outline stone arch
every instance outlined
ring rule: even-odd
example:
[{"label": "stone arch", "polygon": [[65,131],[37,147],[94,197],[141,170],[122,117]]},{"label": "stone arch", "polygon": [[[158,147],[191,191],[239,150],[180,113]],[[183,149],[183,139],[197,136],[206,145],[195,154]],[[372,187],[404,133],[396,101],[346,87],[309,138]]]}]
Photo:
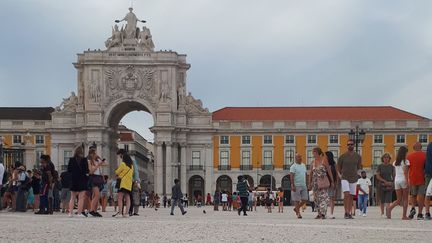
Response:
[{"label": "stone arch", "polygon": [[220,175],[216,181],[216,188],[221,191],[227,191],[232,192],[232,180],[230,176],[226,175]]},{"label": "stone arch", "polygon": [[275,177],[269,174],[266,174],[260,178],[260,187],[263,187],[270,188],[271,185],[272,189],[272,190],[276,190],[276,182]]},{"label": "stone arch", "polygon": [[153,117],[154,124],[156,124],[156,114],[154,110],[151,105],[144,101],[139,99],[134,100],[128,99],[123,99],[117,101],[109,106],[105,109],[104,118],[104,125],[115,129],[118,125],[120,121],[124,116],[130,112],[135,111],[145,111],[151,114]]},{"label": "stone arch", "polygon": [[189,178],[188,198],[192,199],[191,200],[191,202],[195,202],[198,196],[199,194],[203,200],[205,197],[205,193],[204,189],[205,183],[204,179],[199,175],[195,175]]}]

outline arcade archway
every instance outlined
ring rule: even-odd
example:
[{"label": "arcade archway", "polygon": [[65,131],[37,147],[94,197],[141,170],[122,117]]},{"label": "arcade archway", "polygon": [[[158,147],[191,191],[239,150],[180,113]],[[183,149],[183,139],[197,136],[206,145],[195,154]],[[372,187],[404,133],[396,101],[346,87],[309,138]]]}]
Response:
[{"label": "arcade archway", "polygon": [[221,191],[225,191],[232,192],[232,180],[229,176],[225,175],[223,175],[219,177],[218,178],[216,182],[217,188],[218,189]]}]

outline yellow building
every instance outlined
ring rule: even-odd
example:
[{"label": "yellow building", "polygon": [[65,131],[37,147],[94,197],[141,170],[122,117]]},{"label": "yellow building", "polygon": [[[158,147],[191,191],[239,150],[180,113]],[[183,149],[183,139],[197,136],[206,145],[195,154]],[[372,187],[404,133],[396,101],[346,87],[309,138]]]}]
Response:
[{"label": "yellow building", "polygon": [[6,107],[0,107],[0,139],[4,165],[7,169],[14,163],[18,161],[26,165],[27,169],[32,169],[39,166],[39,159],[41,154],[51,154],[51,137],[49,131],[48,131],[51,125],[51,114],[55,109],[48,107],[35,107],[31,108],[19,107],[10,108]]},{"label": "yellow building", "polygon": [[282,187],[289,191],[289,169],[294,160],[296,153],[302,155],[304,163],[308,166],[313,159],[312,148],[319,147],[324,151],[332,151],[336,161],[341,154],[347,151],[347,142],[349,138],[349,132],[357,127],[365,132],[365,139],[358,145],[358,150],[362,157],[364,169],[372,176],[377,165],[381,163],[380,158],[384,152],[389,152],[394,157],[399,147],[406,146],[412,151],[412,145],[419,140],[425,150],[427,145],[432,139],[431,129],[432,125],[431,120],[393,107],[265,107],[258,108],[251,107],[227,107],[213,113],[213,123],[216,130],[213,140],[213,163],[216,182],[216,187],[223,190],[230,190],[238,175],[246,175],[251,185]]}]

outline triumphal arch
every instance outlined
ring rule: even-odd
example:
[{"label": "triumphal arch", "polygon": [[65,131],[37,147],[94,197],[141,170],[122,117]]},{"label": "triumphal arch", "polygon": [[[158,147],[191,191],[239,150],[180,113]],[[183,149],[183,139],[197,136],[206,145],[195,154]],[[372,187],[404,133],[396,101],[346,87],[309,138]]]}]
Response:
[{"label": "triumphal arch", "polygon": [[[107,159],[110,163],[105,172],[112,175],[117,165],[116,153],[118,136],[117,128],[122,117],[132,111],[145,111],[151,114],[154,120],[154,126],[150,129],[154,134],[154,146],[155,156],[154,173],[155,191],[160,195],[165,192],[170,194],[172,182],[175,177],[180,178],[183,191],[187,192],[186,183],[188,179],[186,162],[191,156],[190,152],[192,148],[202,151],[208,168],[212,168],[212,126],[211,115],[207,109],[203,108],[202,102],[187,92],[187,72],[190,67],[186,59],[186,55],[171,51],[154,51],[155,47],[150,30],[134,13],[131,8],[123,19],[114,21],[109,38],[105,40],[105,49],[88,50],[78,54],[78,58],[74,65],[77,71],[77,92],[65,99],[52,115],[52,154],[53,160],[58,160],[62,156],[61,152],[66,148],[71,149],[82,144],[87,148],[92,144],[96,144],[98,152]],[[204,178],[212,178],[213,169],[207,169],[202,172]],[[210,191],[212,180],[208,179],[205,186]]]}]

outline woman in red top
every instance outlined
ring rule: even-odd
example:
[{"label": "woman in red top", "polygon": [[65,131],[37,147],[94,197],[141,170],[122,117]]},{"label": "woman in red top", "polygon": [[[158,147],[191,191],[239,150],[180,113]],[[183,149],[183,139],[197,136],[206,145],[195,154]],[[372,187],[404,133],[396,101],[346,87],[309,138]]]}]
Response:
[{"label": "woman in red top", "polygon": [[209,192],[207,195],[206,205],[211,205],[212,204],[211,200],[211,196]]}]

